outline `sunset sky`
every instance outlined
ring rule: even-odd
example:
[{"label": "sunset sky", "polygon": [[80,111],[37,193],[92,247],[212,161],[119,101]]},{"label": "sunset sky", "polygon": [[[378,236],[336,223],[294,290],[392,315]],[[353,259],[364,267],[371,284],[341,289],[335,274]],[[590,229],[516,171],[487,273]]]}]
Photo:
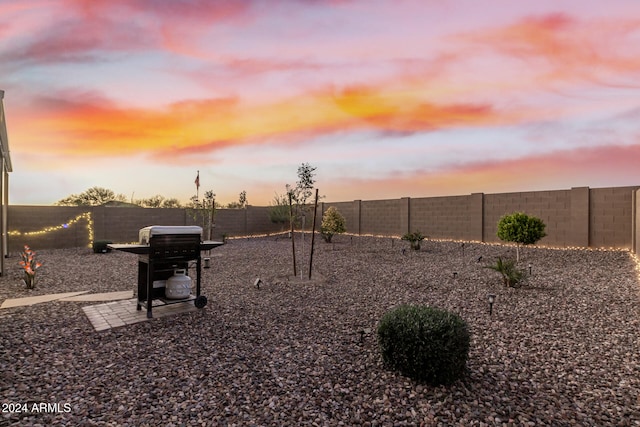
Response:
[{"label": "sunset sky", "polygon": [[317,167],[316,185],[327,202],[556,189],[640,185],[640,0],[544,0],[523,2],[510,0],[245,0],[241,1],[185,0],[3,0],[0,4],[0,79],[14,172],[10,176],[10,204],[49,204],[97,185],[138,200],[158,194],[185,202],[196,193],[194,181],[200,170],[200,194],[212,189],[223,204],[235,201],[244,189],[251,205],[267,205],[297,179],[297,167],[305,161]]}]

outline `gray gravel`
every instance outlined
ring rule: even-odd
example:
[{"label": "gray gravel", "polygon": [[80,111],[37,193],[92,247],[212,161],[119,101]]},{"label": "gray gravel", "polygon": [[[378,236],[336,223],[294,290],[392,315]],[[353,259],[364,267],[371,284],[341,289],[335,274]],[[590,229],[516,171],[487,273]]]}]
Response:
[{"label": "gray gravel", "polygon": [[[291,279],[290,240],[272,237],[235,240],[211,252],[212,268],[203,271],[203,291],[210,303],[202,310],[96,333],[80,308],[87,302],[56,302],[0,310],[0,388],[4,410],[10,404],[59,403],[64,413],[1,413],[0,425],[99,425],[104,426],[261,425],[464,426],[523,425],[639,426],[640,422],[640,286],[634,258],[626,251],[524,249],[521,265],[532,264],[532,274],[521,289],[505,289],[496,273],[482,267],[499,256],[515,256],[513,247],[465,243],[463,259],[461,242],[424,242],[421,252],[401,251],[409,246],[398,239],[337,236],[333,245],[316,240],[314,280]],[[378,320],[388,309],[402,303],[430,304],[457,312],[471,324],[472,346],[464,378],[449,387],[429,387],[383,368],[374,336]],[[93,254],[87,248],[37,252],[43,263],[35,291],[26,291],[20,283],[17,254],[5,260],[11,271],[0,279],[0,299],[79,290],[103,292],[132,290],[137,276],[137,256],[125,253]],[[497,294],[492,317],[488,312],[488,293]],[[258,289],[253,285],[257,276],[265,282]]]}]

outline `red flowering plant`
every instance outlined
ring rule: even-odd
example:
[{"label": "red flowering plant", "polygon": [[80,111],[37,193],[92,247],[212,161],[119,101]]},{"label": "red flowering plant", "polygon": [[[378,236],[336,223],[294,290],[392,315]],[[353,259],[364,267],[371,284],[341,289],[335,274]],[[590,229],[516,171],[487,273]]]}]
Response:
[{"label": "red flowering plant", "polygon": [[35,280],[36,270],[43,264],[36,261],[35,257],[36,253],[29,248],[29,246],[25,245],[24,250],[21,255],[21,260],[19,264],[21,265],[25,272],[25,277],[24,281],[28,289],[33,289],[35,285]]}]

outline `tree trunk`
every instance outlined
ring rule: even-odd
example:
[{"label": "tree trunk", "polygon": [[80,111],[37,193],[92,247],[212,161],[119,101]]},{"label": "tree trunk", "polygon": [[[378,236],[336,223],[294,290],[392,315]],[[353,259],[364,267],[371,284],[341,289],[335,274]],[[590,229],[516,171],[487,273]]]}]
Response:
[{"label": "tree trunk", "polygon": [[295,245],[294,226],[293,215],[292,198],[291,193],[289,193],[290,221],[290,229],[292,245],[293,263],[293,274],[295,278],[297,275],[296,262]]},{"label": "tree trunk", "polygon": [[308,277],[311,281],[312,271],[313,258],[314,248],[315,235],[316,221],[317,214],[318,196],[318,189],[316,189],[314,208],[314,212],[312,230],[311,246],[310,253],[309,268]]}]

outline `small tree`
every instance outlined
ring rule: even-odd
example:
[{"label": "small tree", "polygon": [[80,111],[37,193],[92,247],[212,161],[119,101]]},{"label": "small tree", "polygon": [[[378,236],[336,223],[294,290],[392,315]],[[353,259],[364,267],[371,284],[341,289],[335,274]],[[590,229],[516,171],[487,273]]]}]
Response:
[{"label": "small tree", "polygon": [[294,216],[292,220],[294,224],[298,223],[302,216],[304,216],[307,208],[307,202],[313,194],[313,190],[315,182],[315,171],[317,168],[312,166],[308,163],[303,163],[298,167],[297,172],[298,180],[295,187],[288,184],[286,186],[287,197],[291,194],[291,199],[295,207]]},{"label": "small tree", "polygon": [[227,206],[227,208],[234,209],[243,209],[247,207],[247,202],[246,191],[243,190],[239,195],[239,197],[238,202],[230,202]]},{"label": "small tree", "polygon": [[296,273],[295,248],[295,240],[294,229],[298,221],[302,221],[302,252],[304,255],[304,251],[305,212],[308,210],[307,201],[312,195],[315,181],[314,177],[316,168],[307,163],[303,163],[298,167],[297,174],[299,179],[294,187],[286,183],[287,198],[290,206],[290,223],[292,235],[292,250],[294,269],[294,276]]},{"label": "small tree", "polygon": [[321,227],[321,234],[326,243],[330,243],[332,238],[334,234],[344,233],[346,230],[345,222],[346,223],[344,216],[334,207],[332,206],[327,209],[323,215]]},{"label": "small tree", "polygon": [[92,187],[79,194],[73,194],[55,203],[56,205],[63,206],[99,206],[111,201],[126,202],[126,197],[121,194],[115,194],[112,190],[100,187]]},{"label": "small tree", "polygon": [[501,240],[516,243],[516,262],[519,262],[519,249],[520,245],[525,245],[534,244],[546,235],[544,222],[538,218],[521,212],[517,212],[509,215],[505,215],[499,220],[498,225],[497,235]]},{"label": "small tree", "polygon": [[205,191],[205,196],[203,200],[200,200],[194,196],[192,197],[187,207],[187,211],[196,223],[202,222],[203,231],[208,239],[212,238],[213,234],[215,209],[220,207],[219,204],[215,200],[215,194],[213,190]]}]

